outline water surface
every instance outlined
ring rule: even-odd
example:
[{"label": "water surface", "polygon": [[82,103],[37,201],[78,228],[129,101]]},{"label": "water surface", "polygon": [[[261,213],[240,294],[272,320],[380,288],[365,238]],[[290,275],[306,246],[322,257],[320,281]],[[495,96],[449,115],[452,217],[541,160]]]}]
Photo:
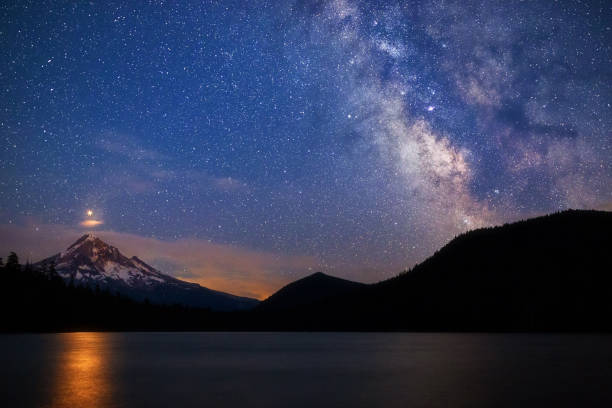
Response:
[{"label": "water surface", "polygon": [[0,335],[0,405],[7,407],[236,407],[418,407],[612,406],[612,337],[592,335],[422,334],[392,333],[67,333],[59,334]]}]

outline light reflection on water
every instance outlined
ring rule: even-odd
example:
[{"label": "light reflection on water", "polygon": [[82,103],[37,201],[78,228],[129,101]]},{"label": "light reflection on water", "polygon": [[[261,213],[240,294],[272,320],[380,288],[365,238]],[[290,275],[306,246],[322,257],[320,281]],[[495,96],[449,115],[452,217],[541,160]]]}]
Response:
[{"label": "light reflection on water", "polygon": [[109,340],[111,335],[107,333],[87,332],[59,334],[60,350],[57,362],[57,370],[54,376],[48,408],[81,407],[106,407],[114,405],[112,399],[112,384],[111,365],[109,359]]}]

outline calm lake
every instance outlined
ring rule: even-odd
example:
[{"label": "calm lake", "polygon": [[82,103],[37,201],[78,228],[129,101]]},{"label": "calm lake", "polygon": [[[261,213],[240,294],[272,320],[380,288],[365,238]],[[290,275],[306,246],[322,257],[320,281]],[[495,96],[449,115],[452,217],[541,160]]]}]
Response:
[{"label": "calm lake", "polygon": [[424,407],[612,406],[612,337],[592,335],[531,335],[362,333],[86,333],[0,335],[0,405],[4,407]]}]

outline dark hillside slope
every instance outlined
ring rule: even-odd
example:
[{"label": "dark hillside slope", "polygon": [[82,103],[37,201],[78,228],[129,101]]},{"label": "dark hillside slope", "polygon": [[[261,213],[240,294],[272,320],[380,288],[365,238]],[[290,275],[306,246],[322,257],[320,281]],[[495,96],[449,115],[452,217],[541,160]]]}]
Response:
[{"label": "dark hillside slope", "polygon": [[[560,331],[570,330],[607,331],[612,330],[612,212],[568,210],[564,212],[497,227],[475,230],[457,237],[431,257],[411,270],[396,277],[371,286],[357,294],[312,304],[292,313],[293,322],[300,322],[304,329],[405,330],[446,330],[513,331],[517,330]],[[284,328],[283,322],[268,320],[268,327]]]}]

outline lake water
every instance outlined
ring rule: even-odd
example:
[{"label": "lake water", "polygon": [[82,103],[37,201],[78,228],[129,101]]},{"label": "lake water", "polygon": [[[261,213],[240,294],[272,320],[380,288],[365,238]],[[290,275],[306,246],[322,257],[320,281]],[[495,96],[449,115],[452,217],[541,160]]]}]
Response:
[{"label": "lake water", "polygon": [[592,335],[529,335],[362,333],[88,333],[0,335],[0,406],[7,407],[404,407],[427,407],[612,406],[612,337]]}]

